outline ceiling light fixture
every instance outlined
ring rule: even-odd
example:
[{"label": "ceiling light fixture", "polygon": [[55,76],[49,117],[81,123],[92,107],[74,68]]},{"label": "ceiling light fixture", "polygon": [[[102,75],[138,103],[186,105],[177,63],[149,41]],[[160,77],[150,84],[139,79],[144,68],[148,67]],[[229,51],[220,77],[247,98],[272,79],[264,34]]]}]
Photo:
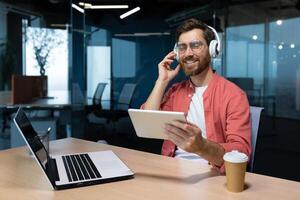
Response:
[{"label": "ceiling light fixture", "polygon": [[137,7],[121,15],[120,16],[121,19],[123,19],[130,15],[134,14],[134,13],[139,11],[140,9],[140,7]]},{"label": "ceiling light fixture", "polygon": [[50,24],[51,27],[64,28],[70,27],[70,24],[57,24],[53,23],[55,24]]},{"label": "ceiling light fixture", "polygon": [[253,40],[257,40],[258,38],[258,36],[257,35],[253,35],[252,38]]},{"label": "ceiling light fixture", "polygon": [[80,7],[81,6],[88,7],[92,6],[92,4],[83,2],[79,2]]},{"label": "ceiling light fixture", "polygon": [[279,19],[279,20],[276,21],[276,23],[278,26],[282,25],[283,21]]},{"label": "ceiling light fixture", "polygon": [[290,46],[290,48],[295,48],[295,44],[292,43]]},{"label": "ceiling light fixture", "polygon": [[114,36],[119,37],[139,37],[154,36],[164,36],[171,35],[170,32],[141,32],[137,33],[124,33],[114,34]]},{"label": "ceiling light fixture", "polygon": [[85,6],[86,9],[127,9],[128,7],[128,5],[93,5],[89,6]]},{"label": "ceiling light fixture", "polygon": [[72,8],[73,8],[82,13],[84,13],[84,9],[81,8],[75,4],[72,4]]},{"label": "ceiling light fixture", "polygon": [[79,2],[80,7],[81,6],[84,6],[85,9],[126,9],[130,6],[126,5],[92,5],[91,3]]}]

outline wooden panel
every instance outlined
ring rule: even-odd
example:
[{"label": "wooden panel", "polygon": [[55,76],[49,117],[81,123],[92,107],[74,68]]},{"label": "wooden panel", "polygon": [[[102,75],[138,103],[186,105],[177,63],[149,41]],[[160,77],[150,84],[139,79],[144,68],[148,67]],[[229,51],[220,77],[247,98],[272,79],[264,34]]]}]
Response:
[{"label": "wooden panel", "polygon": [[18,104],[29,103],[35,98],[40,98],[46,96],[47,96],[47,76],[31,76],[13,75],[12,78],[12,94],[11,98],[12,104]]}]

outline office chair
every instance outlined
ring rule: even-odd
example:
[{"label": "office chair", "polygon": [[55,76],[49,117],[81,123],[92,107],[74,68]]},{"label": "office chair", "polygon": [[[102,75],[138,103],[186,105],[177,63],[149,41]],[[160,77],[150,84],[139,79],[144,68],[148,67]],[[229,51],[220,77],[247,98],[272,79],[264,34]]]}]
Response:
[{"label": "office chair", "polygon": [[[114,106],[112,110],[103,110],[103,109],[96,114],[95,112],[93,116],[88,116],[88,122],[92,124],[100,126],[99,128],[105,128],[105,130],[110,127],[109,124],[111,122],[112,128],[111,132],[116,131],[116,122],[122,118],[128,117],[128,111],[127,113],[128,108],[130,108],[133,95],[136,87],[136,83],[125,83],[120,93],[118,100],[113,106]],[[108,135],[104,136],[104,140],[105,139],[111,136],[112,135]]]},{"label": "office chair", "polygon": [[102,109],[102,103],[101,105],[102,100],[102,96],[104,92],[105,88],[107,84],[108,83],[100,82],[97,86],[92,99],[92,105],[87,107],[86,109],[88,116],[88,122],[91,123],[99,124],[101,123],[95,121],[94,119],[98,117],[101,117]]},{"label": "office chair", "polygon": [[[132,100],[133,95],[135,91],[136,85],[135,83],[125,83],[123,87],[120,94],[118,101],[114,108],[113,112],[107,113],[105,117],[114,124],[113,125],[114,130],[116,130],[116,125],[115,123],[121,119],[124,118],[128,117],[128,108],[130,108]],[[120,123],[117,124],[120,125]]]},{"label": "office chair", "polygon": [[125,83],[120,94],[117,104],[114,106],[116,107],[115,110],[122,110],[127,111],[131,104],[132,98],[133,95],[136,87],[136,84],[134,83]]},{"label": "office chair", "polygon": [[251,122],[251,138],[252,152],[250,162],[248,167],[250,172],[253,172],[253,168],[254,164],[255,154],[256,144],[258,133],[260,121],[260,117],[262,112],[264,108],[260,107],[250,106]]},{"label": "office chair", "polygon": [[103,110],[96,116],[98,117],[105,118],[107,122],[112,121],[113,123],[117,121],[121,118],[128,116],[128,112],[127,111],[129,107],[130,109],[132,99],[136,86],[136,84],[134,83],[125,83],[120,93],[120,95],[118,101],[114,104],[113,105],[113,109],[111,110]]},{"label": "office chair", "polygon": [[97,117],[97,115],[101,115],[102,106],[101,101],[102,103],[102,98],[105,88],[107,84],[108,83],[100,82],[97,86],[93,96],[92,99],[92,105],[87,107],[87,113],[91,113],[92,111]]},{"label": "office chair", "polygon": [[107,83],[100,82],[102,83],[98,83],[97,87],[93,96],[93,105],[101,106],[101,101],[104,90],[107,84]]}]

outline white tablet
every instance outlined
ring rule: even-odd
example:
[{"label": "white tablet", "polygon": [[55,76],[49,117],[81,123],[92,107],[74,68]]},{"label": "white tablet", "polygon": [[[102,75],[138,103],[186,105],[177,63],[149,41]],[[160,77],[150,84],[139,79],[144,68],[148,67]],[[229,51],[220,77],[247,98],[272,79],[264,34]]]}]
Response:
[{"label": "white tablet", "polygon": [[152,110],[132,109],[128,109],[128,112],[132,122],[137,135],[137,136],[145,138],[165,139],[169,139],[167,137],[164,133],[164,128],[165,124],[170,123],[175,120],[186,121],[186,118],[184,112],[178,112],[162,111]]}]

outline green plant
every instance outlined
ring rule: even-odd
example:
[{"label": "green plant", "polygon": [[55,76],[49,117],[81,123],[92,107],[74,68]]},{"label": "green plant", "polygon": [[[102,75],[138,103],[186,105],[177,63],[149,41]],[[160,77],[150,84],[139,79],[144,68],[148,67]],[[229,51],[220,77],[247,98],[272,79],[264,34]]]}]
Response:
[{"label": "green plant", "polygon": [[40,70],[40,74],[43,76],[45,75],[46,68],[50,66],[48,66],[48,61],[52,50],[56,47],[63,43],[62,38],[59,33],[52,29],[38,28],[28,28],[27,30],[26,41],[30,41],[32,43],[34,55],[37,62],[37,66]]}]

